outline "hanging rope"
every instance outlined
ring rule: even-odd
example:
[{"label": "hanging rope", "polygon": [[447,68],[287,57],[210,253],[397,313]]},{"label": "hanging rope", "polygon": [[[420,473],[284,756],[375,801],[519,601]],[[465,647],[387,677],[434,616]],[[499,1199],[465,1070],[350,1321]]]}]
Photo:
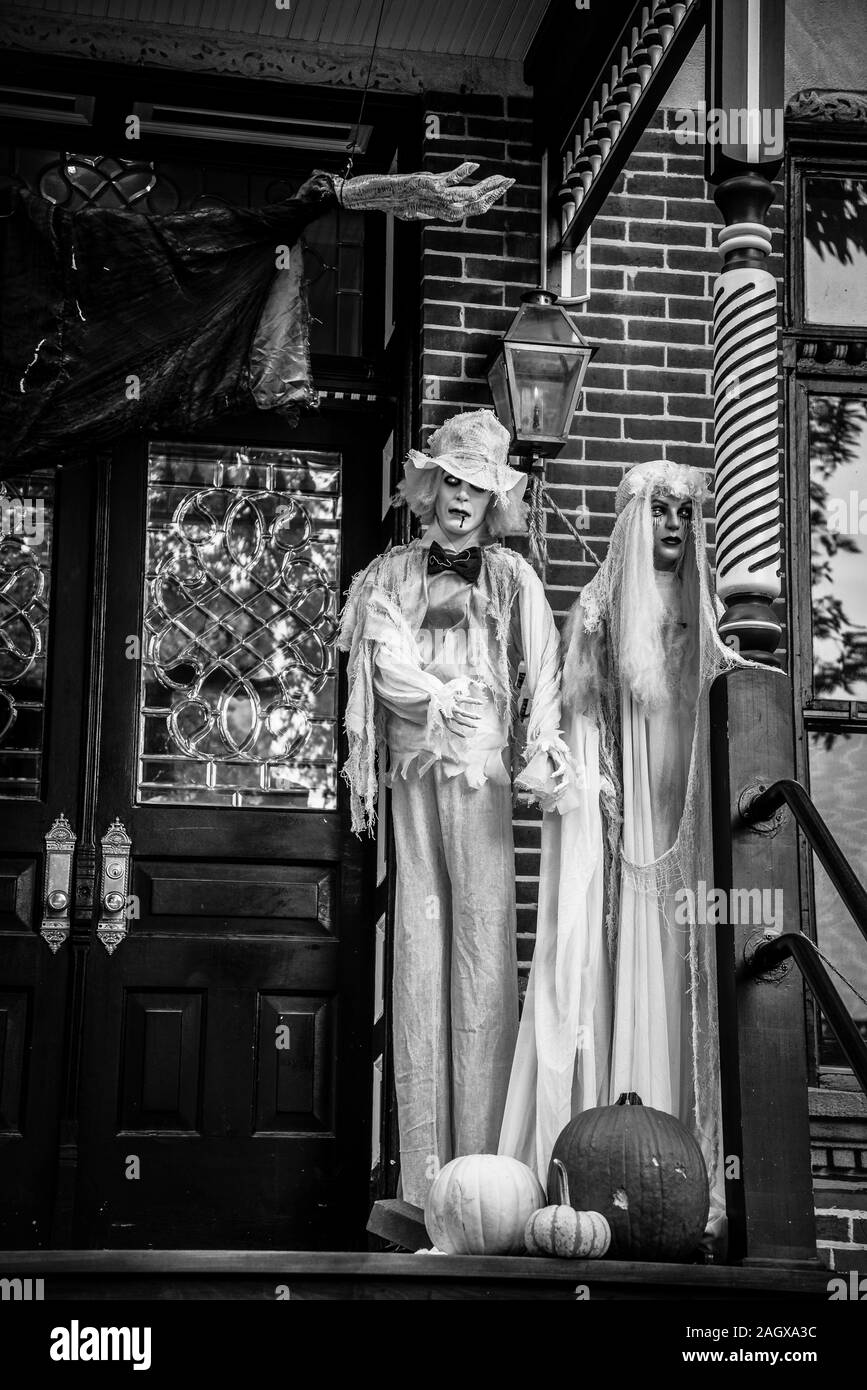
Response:
[{"label": "hanging rope", "polygon": [[348,147],[349,151],[347,161],[343,175],[343,179],[348,179],[351,175],[353,164],[353,154],[358,138],[374,61],[377,50],[379,36],[386,0],[381,0],[375,34],[358,116],[353,135]]},{"label": "hanging rope", "polygon": [[815,943],[811,941],[810,943],[817,954],[827,967],[834,974],[853,992],[860,1002],[867,1005],[867,1000],[857,989],[851,981],[828,960],[819,949]]},{"label": "hanging rope", "polygon": [[551,509],[582,548],[596,568],[600,568],[601,562],[577,529],[553,499],[540,474],[532,473],[529,482],[529,514],[528,525],[531,561],[543,580],[548,561],[547,546],[544,524],[544,510],[546,506]]},{"label": "hanging rope", "polygon": [[544,486],[541,476],[535,472],[530,475],[528,503],[529,510],[528,523],[529,546],[531,563],[544,582],[548,560],[544,508]]}]

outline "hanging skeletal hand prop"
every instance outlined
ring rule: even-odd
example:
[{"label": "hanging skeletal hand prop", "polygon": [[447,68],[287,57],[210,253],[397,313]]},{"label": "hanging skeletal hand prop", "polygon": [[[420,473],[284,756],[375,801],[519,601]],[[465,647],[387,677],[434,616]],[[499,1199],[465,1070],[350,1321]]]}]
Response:
[{"label": "hanging skeletal hand prop", "polygon": [[467,162],[446,173],[373,174],[347,179],[318,171],[292,197],[259,209],[222,207],[155,214],[140,209],[60,208],[25,188],[17,192],[11,214],[5,217],[0,278],[20,288],[0,299],[0,336],[4,345],[4,372],[0,381],[0,476],[70,448],[89,448],[135,432],[181,428],[191,434],[230,409],[280,409],[293,421],[300,405],[316,401],[311,373],[301,236],[305,228],[339,204],[350,210],[390,213],[401,219],[457,222],[484,214],[515,181],[499,175],[466,184],[479,165]]},{"label": "hanging skeletal hand prop", "polygon": [[491,176],[474,185],[463,184],[479,167],[477,163],[467,162],[446,173],[420,172],[402,175],[374,174],[347,179],[333,177],[332,182],[339,203],[348,210],[389,212],[402,220],[424,220],[439,219],[451,222],[460,222],[466,218],[483,215],[515,183],[514,179],[502,176]]}]

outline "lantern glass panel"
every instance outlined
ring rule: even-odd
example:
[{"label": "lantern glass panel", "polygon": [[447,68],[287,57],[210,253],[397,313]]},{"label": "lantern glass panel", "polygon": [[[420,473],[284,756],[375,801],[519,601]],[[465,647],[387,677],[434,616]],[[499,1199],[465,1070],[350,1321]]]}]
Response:
[{"label": "lantern glass panel", "polygon": [[527,342],[544,344],[553,343],[576,344],[580,342],[579,336],[565,313],[549,305],[528,304],[523,306],[507,336],[507,340],[512,338]]},{"label": "lantern glass panel", "polygon": [[525,348],[514,345],[506,345],[511,357],[515,407],[515,428],[520,437],[564,437],[571,421],[571,411],[587,355]]},{"label": "lantern glass panel", "polygon": [[493,398],[495,412],[500,422],[511,432],[513,428],[513,422],[509,399],[508,385],[505,362],[502,352],[499,352],[488,374],[489,387]]}]

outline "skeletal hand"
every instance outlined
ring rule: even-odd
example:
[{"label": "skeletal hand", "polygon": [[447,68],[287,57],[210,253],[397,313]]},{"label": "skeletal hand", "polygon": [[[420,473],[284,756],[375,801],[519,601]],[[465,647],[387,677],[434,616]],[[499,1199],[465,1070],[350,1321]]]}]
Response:
[{"label": "skeletal hand", "polygon": [[467,162],[446,173],[431,173],[421,172],[403,175],[365,175],[346,180],[333,179],[339,202],[349,210],[377,210],[393,214],[401,220],[428,220],[437,218],[450,222],[459,222],[468,217],[482,216],[516,181],[503,176],[491,176],[474,185],[461,183],[478,169],[478,163]]},{"label": "skeletal hand", "polygon": [[451,715],[443,715],[443,722],[452,733],[460,737],[466,737],[477,728],[480,721],[480,710],[484,702],[469,696],[460,696],[455,699]]},{"label": "skeletal hand", "polygon": [[568,778],[568,767],[564,756],[558,751],[554,749],[548,749],[548,760],[552,766],[552,778],[555,787],[555,791],[559,792],[566,785]]}]

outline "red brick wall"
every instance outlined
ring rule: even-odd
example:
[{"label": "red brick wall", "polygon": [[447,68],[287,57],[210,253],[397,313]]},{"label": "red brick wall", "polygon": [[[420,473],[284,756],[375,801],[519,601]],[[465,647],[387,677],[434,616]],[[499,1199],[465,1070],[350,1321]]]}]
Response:
[{"label": "red brick wall", "polygon": [[837,1273],[847,1274],[854,1269],[861,1276],[867,1275],[867,1101],[859,1091],[829,1091],[811,1090],[810,1097],[815,1205],[817,1222],[817,1239],[820,1257]]},{"label": "red brick wall", "polygon": [[[583,536],[602,559],[613,523],[613,495],[627,467],[659,456],[712,470],[711,325],[712,285],[721,263],[714,239],[722,218],[706,194],[701,151],[677,145],[672,114],[660,112],[638,145],[593,226],[591,299],[580,319],[583,332],[599,349],[586,378],[584,397],[567,448],[546,466],[546,481],[556,502],[568,514],[586,500],[592,523]],[[540,165],[531,148],[531,105],[525,98],[429,96],[427,111],[440,117],[440,139],[426,141],[426,167],[441,172],[470,157],[480,163],[479,177],[503,171],[518,180],[504,201],[473,225],[424,229],[421,332],[423,434],[459,409],[492,404],[484,371],[526,288],[538,283],[540,248]],[[552,607],[561,621],[595,569],[560,521],[549,512],[547,589]],[[539,818],[526,813],[516,819],[520,958],[525,977],[531,959],[536,906],[539,844]],[[771,213],[779,250],[782,207],[778,202]],[[781,276],[783,260],[776,254],[771,268]]]},{"label": "red brick wall", "polygon": [[[422,390],[421,415],[423,437],[458,410],[492,405],[485,372],[502,336],[514,317],[522,292],[540,282],[540,163],[531,149],[532,103],[525,97],[465,97],[431,93],[426,110],[440,117],[440,139],[426,141],[425,167],[438,173],[469,159],[479,163],[478,178],[501,172],[517,180],[506,196],[479,221],[461,226],[426,226],[423,232],[421,335]],[[540,819],[530,811],[516,818],[518,925],[518,948],[524,986],[532,952],[537,899]],[[564,612],[574,599],[574,594],[560,600]],[[574,463],[565,470],[571,478]]]},{"label": "red brick wall", "polygon": [[505,173],[517,180],[504,199],[477,221],[455,226],[425,225],[422,238],[423,255],[421,332],[423,436],[458,410],[492,405],[486,379],[486,366],[518,306],[521,292],[539,282],[540,165],[530,146],[532,103],[526,97],[468,96],[429,93],[426,113],[439,117],[440,137],[426,139],[424,168],[438,173],[470,159],[480,164],[476,178]]}]

